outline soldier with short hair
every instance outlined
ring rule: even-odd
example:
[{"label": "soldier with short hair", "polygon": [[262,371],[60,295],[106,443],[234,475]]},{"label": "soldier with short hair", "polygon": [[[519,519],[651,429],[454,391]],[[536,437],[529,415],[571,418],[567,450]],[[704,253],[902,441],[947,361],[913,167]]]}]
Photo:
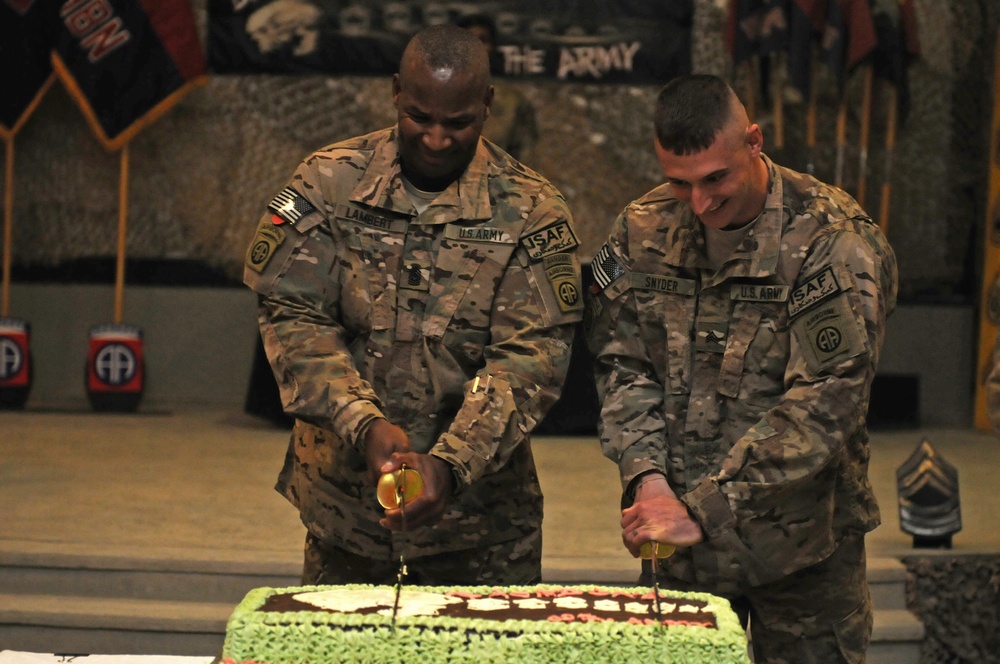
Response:
[{"label": "soldier with short hair", "polygon": [[[896,258],[879,228],[847,193],[772,162],[763,152],[763,136],[725,80],[695,74],[673,80],[659,94],[655,114],[655,150],[667,182],[625,207],[592,264],[596,282],[586,322],[602,400],[600,438],[604,454],[619,465],[623,488],[622,539],[633,556],[649,541],[676,546],[676,553],[658,564],[660,584],[671,588],[712,592],[729,598],[749,626],[756,662],[862,662],[870,637],[873,617],[865,572],[865,534],[881,522],[868,474],[869,447],[865,419],[888,314],[894,308],[897,289]],[[642,583],[651,581],[651,561],[644,561]]]},{"label": "soldier with short hair", "polygon": [[[391,86],[398,122],[392,127],[325,147],[306,158],[260,222],[246,257],[245,282],[259,294],[261,335],[287,411],[296,421],[277,488],[299,511],[307,530],[303,583],[394,583],[401,552],[406,554],[410,582],[429,584],[528,584],[540,581],[542,497],[528,436],[557,398],[569,361],[574,329],[583,312],[577,238],[565,199],[553,185],[480,137],[493,94],[486,50],[471,33],[455,26],[437,26],[421,31],[409,42]],[[405,465],[421,474],[425,490],[404,509],[383,509],[376,500],[376,481]]]}]

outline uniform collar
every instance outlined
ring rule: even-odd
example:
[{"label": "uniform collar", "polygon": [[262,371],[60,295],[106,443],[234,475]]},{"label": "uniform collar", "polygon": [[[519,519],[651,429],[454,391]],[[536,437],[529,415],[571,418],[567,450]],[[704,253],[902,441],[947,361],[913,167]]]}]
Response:
[{"label": "uniform collar", "polygon": [[[416,221],[427,224],[438,224],[464,220],[490,220],[492,216],[489,194],[489,178],[496,170],[481,139],[474,157],[460,178],[448,186]],[[351,193],[351,200],[358,203],[410,215],[417,215],[404,189],[397,139],[397,127],[385,131],[383,138],[375,144],[373,155],[361,178]]]}]

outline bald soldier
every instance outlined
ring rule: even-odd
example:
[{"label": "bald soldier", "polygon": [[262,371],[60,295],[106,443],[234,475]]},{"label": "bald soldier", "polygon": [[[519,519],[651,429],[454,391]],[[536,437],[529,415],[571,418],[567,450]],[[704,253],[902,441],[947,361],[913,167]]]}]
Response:
[{"label": "bald soldier", "polygon": [[[873,623],[865,569],[865,534],[880,524],[879,510],[867,476],[869,449],[865,420],[887,315],[894,308],[897,285],[895,257],[885,238],[859,205],[843,191],[773,163],[763,152],[763,135],[728,85],[717,77],[697,75],[675,79],[658,94],[654,119],[655,151],[667,182],[625,207],[593,262],[596,283],[587,325],[602,401],[599,436],[605,455],[618,464],[623,488],[622,539],[636,557],[645,542],[675,545],[676,553],[658,564],[660,584],[674,589],[706,591],[726,596],[749,625],[756,663],[863,662]],[[645,561],[642,582],[651,581],[651,561]]]},{"label": "bald soldier", "polygon": [[[260,295],[260,332],[288,414],[296,421],[276,488],[297,508],[307,529],[304,583],[394,583],[401,552],[406,555],[410,582],[428,584],[529,584],[540,580],[542,498],[528,435],[555,401],[568,365],[574,327],[583,311],[577,238],[565,200],[552,184],[480,137],[493,94],[486,50],[473,34],[455,26],[435,26],[418,33],[407,46],[391,88],[398,121],[393,127],[331,145],[310,155],[268,207],[246,257],[245,282]],[[424,493],[400,509],[383,509],[376,500],[376,479],[404,465],[421,473]]]}]

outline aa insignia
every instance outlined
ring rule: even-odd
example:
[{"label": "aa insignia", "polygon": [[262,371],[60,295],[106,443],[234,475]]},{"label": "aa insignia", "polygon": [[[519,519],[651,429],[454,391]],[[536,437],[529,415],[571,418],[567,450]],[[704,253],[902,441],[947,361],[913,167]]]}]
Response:
[{"label": "aa insignia", "polygon": [[845,296],[818,307],[808,315],[797,320],[794,326],[808,363],[815,370],[822,369],[835,362],[859,355],[865,351],[865,341]]},{"label": "aa insignia", "polygon": [[246,258],[246,266],[256,272],[261,273],[272,257],[275,251],[282,243],[286,236],[285,231],[275,226],[263,224],[258,228],[258,232],[248,251]]},{"label": "aa insignia", "polygon": [[577,275],[571,255],[563,253],[545,257],[544,264],[546,274],[556,296],[561,311],[565,313],[576,310],[583,306],[582,295],[579,289]]}]

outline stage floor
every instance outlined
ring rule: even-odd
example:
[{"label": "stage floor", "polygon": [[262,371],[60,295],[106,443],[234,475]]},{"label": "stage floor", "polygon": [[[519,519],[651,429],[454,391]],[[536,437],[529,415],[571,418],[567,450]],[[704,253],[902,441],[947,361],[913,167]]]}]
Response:
[{"label": "stage floor", "polygon": [[[272,489],[287,444],[288,432],[266,421],[237,411],[166,411],[130,414],[99,414],[81,411],[0,411],[0,504],[4,505],[4,518],[0,520],[0,546],[94,553],[190,557],[279,564],[295,570],[300,563],[304,531],[293,508]],[[618,525],[619,487],[615,466],[602,456],[596,438],[545,436],[533,441],[545,502],[543,578],[574,576],[631,579],[639,567],[621,544]],[[911,537],[899,530],[895,470],[925,438],[959,471],[963,529],[955,537],[950,555],[1000,552],[996,515],[1000,513],[1000,496],[994,477],[1000,465],[1000,439],[969,428],[873,432],[871,476],[882,510],[883,524],[869,536],[869,556],[902,558],[913,553],[937,553],[913,549]]]}]

